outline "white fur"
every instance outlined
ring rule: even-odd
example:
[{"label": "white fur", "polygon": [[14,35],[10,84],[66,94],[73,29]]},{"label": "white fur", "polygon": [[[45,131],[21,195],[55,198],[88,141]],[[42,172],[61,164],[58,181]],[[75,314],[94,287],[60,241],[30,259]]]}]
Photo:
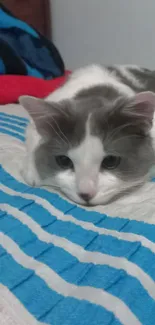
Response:
[{"label": "white fur", "polygon": [[105,68],[101,66],[97,65],[93,65],[78,70],[73,73],[68,82],[63,85],[65,86],[63,86],[47,97],[46,100],[50,102],[53,101],[55,102],[66,99],[70,99],[74,97],[79,91],[96,85],[111,85],[116,88],[119,92],[127,95],[128,96],[133,96],[134,94],[133,90],[129,87],[121,83],[117,78],[114,73],[110,72]]},{"label": "white fur", "polygon": [[100,167],[102,160],[105,155],[102,144],[99,138],[94,136],[90,135],[89,128],[89,119],[86,125],[86,134],[84,139],[81,144],[77,147],[68,151],[68,155],[74,164],[75,171],[73,172],[68,170],[66,173],[62,172],[56,175],[55,181],[61,186],[62,190],[65,189],[65,193],[76,202],[83,203],[79,195],[80,193],[87,194],[92,198],[95,197],[98,191],[99,173]]},{"label": "white fur", "polygon": [[79,203],[84,204],[84,201],[80,198],[79,193],[84,193],[90,195],[91,199],[88,203],[94,205],[107,203],[111,198],[120,193],[122,189],[130,187],[135,184],[131,183],[125,183],[116,176],[107,171],[101,171],[101,165],[102,161],[106,155],[101,140],[97,137],[91,135],[89,125],[89,118],[86,124],[86,133],[85,138],[81,144],[77,147],[69,151],[68,155],[74,163],[75,169],[74,173],[70,171],[62,172],[56,175],[55,180],[55,184],[59,185],[66,195],[74,201]]},{"label": "white fur", "polygon": [[143,89],[145,88],[145,84],[141,83],[129,70],[129,68],[132,68],[141,71],[139,70],[141,69],[136,66],[128,65],[130,66],[122,65],[120,66],[117,67],[117,68],[125,78],[126,78],[131,82],[132,82],[133,85],[138,88]]}]

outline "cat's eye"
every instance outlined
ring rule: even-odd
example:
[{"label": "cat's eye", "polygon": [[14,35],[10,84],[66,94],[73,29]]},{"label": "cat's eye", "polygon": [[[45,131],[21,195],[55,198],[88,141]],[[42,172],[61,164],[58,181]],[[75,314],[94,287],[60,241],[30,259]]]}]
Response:
[{"label": "cat's eye", "polygon": [[110,155],[106,157],[105,157],[102,162],[101,167],[102,168],[104,168],[110,170],[117,168],[120,163],[121,159],[121,158],[116,156]]},{"label": "cat's eye", "polygon": [[68,157],[64,155],[59,155],[61,156],[56,156],[56,158],[55,158],[57,163],[59,166],[60,167],[63,169],[73,169],[73,164],[72,160]]}]

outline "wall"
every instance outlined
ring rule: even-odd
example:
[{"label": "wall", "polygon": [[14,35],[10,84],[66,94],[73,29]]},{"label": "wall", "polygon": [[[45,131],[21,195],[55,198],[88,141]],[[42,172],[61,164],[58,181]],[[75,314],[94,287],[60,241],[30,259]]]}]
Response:
[{"label": "wall", "polygon": [[99,62],[107,64],[116,63],[129,63],[143,65],[147,67],[155,68],[155,0],[70,0],[52,0],[53,24],[53,39],[62,54],[68,68],[75,68],[93,62]]}]

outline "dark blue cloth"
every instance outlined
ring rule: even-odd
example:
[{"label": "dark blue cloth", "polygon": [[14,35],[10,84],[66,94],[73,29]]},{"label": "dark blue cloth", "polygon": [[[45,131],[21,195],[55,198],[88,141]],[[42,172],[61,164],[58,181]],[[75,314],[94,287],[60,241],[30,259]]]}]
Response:
[{"label": "dark blue cloth", "polygon": [[13,16],[3,5],[0,5],[0,74],[7,74],[26,75],[44,78],[45,79],[51,79],[55,77],[58,77],[64,74],[64,64],[62,59],[58,51],[52,42],[49,41],[39,33],[27,24]]}]

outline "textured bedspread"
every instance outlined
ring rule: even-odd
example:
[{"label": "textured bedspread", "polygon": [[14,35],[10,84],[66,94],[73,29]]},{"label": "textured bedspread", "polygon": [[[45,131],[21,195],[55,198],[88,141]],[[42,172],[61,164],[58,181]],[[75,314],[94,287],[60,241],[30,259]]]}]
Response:
[{"label": "textured bedspread", "polygon": [[0,107],[0,325],[39,325],[43,324],[64,325],[155,325],[155,185],[153,181],[137,192],[107,206],[85,209],[77,206],[55,193],[42,188],[32,188],[24,184],[19,172],[24,155],[24,131],[28,121],[26,114],[19,105],[9,105]]}]

